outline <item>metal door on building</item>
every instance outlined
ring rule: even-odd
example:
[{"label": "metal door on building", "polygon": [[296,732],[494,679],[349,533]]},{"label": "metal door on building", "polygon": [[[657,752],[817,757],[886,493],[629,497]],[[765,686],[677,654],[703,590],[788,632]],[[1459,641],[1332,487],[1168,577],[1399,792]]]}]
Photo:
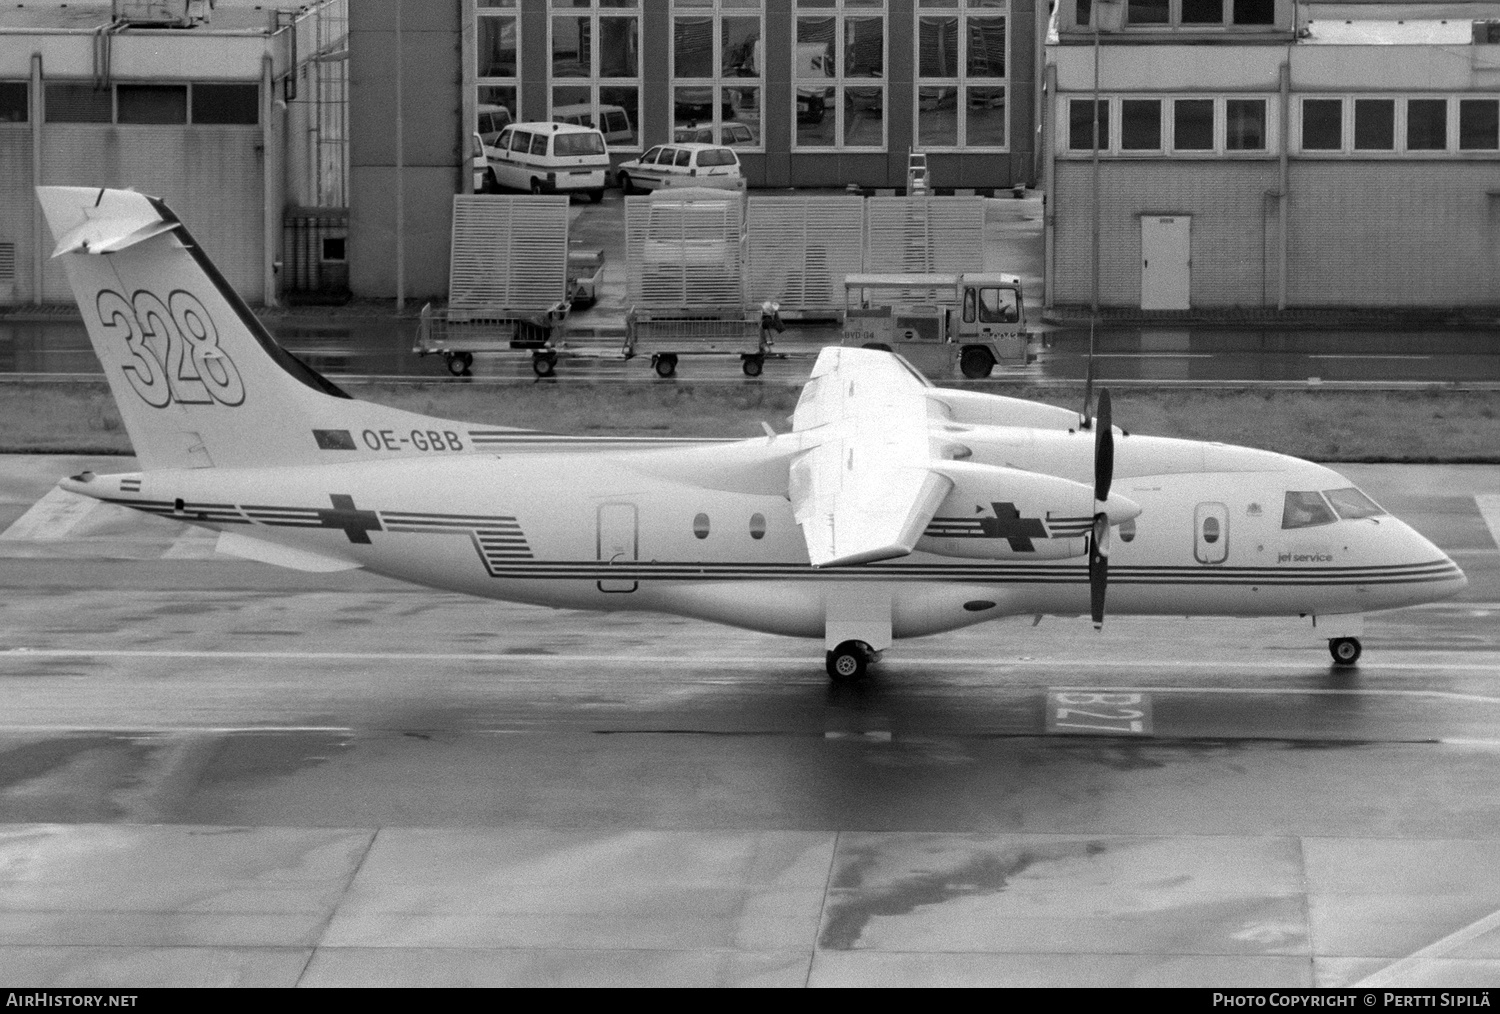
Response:
[{"label": "metal door on building", "polygon": [[[630,564],[638,560],[638,543],[637,510],[634,504],[617,502],[598,505],[598,533],[597,554],[600,562],[612,565]],[[600,592],[628,593],[636,590],[638,582],[632,579],[604,579],[597,582]]]},{"label": "metal door on building", "polygon": [[1184,310],[1190,308],[1190,232],[1191,216],[1142,215],[1141,220],[1141,308],[1147,310]]},{"label": "metal door on building", "polygon": [[1198,504],[1195,510],[1195,557],[1200,563],[1209,565],[1223,563],[1227,557],[1228,545],[1228,512],[1226,504],[1210,502]]}]

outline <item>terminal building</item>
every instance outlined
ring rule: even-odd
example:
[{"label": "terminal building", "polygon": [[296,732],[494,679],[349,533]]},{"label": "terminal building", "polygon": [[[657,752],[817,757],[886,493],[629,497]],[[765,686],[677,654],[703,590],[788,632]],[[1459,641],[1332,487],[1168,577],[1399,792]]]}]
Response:
[{"label": "terminal building", "polygon": [[297,5],[116,0],[109,2],[15,4],[0,13],[0,305],[73,301],[61,268],[50,258],[52,245],[32,189],[37,185],[130,186],[168,200],[233,284],[251,303],[272,302],[310,258],[335,275],[346,269],[342,232],[321,237],[317,249],[298,253],[284,235],[288,210],[311,205],[344,206],[347,152],[343,126],[345,37],[341,4]]},{"label": "terminal building", "polygon": [[1048,305],[1182,310],[1213,307],[1487,307],[1500,305],[1500,20],[1495,5],[1325,5],[1266,0],[1060,0],[1045,63]]}]

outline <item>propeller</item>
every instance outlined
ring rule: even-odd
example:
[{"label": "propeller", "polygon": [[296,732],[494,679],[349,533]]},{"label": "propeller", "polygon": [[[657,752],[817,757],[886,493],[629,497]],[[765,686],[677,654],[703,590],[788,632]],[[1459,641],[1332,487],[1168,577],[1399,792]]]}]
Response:
[{"label": "propeller", "polygon": [[1095,430],[1094,496],[1095,508],[1088,560],[1092,622],[1096,630],[1102,629],[1107,581],[1110,537],[1110,520],[1104,506],[1110,492],[1114,462],[1114,448],[1109,391],[1100,390]]}]

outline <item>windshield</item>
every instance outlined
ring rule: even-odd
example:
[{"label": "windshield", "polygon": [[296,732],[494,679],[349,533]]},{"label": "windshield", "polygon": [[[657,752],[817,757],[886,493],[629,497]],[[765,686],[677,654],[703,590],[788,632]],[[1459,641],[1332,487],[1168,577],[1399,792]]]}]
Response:
[{"label": "windshield", "polygon": [[1015,290],[996,288],[985,288],[980,290],[980,321],[989,323],[1002,322],[1017,322],[1019,317]]},{"label": "windshield", "polygon": [[1340,517],[1346,519],[1357,519],[1384,515],[1386,512],[1354,486],[1340,489],[1324,491],[1324,495]]},{"label": "windshield", "polygon": [[1338,518],[1319,492],[1313,491],[1287,491],[1286,496],[1281,529],[1293,529],[1318,526],[1332,523]]},{"label": "windshield", "polygon": [[554,156],[575,156],[605,154],[606,150],[602,136],[597,133],[569,133],[556,135],[554,142]]}]

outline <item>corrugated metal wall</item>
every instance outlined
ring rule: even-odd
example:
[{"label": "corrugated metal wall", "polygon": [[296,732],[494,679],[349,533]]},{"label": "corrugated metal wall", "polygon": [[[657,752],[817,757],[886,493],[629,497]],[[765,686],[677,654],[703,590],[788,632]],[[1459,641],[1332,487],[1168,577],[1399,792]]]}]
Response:
[{"label": "corrugated metal wall", "polygon": [[[1476,306],[1500,303],[1500,198],[1486,192],[1499,189],[1496,163],[1476,161],[1293,161],[1290,170],[1288,305]],[[1194,307],[1276,306],[1280,241],[1275,198],[1279,172],[1275,161],[1182,161],[1105,161],[1101,166],[1100,302],[1108,307],[1140,305],[1140,218],[1141,214],[1191,214],[1191,300]],[[1083,305],[1090,301],[1092,173],[1087,161],[1061,160],[1056,164],[1054,302]]]},{"label": "corrugated metal wall", "polygon": [[[260,126],[116,126],[48,123],[44,131],[42,159],[44,183],[54,185],[130,187],[163,199],[186,225],[233,287],[251,304],[264,299],[262,158]],[[70,302],[73,298],[60,266],[50,262],[43,272],[43,301]]]},{"label": "corrugated metal wall", "polygon": [[32,186],[32,157],[31,128],[29,124],[0,124],[0,245],[13,244],[13,279],[0,278],[0,304],[31,301],[33,290],[33,213],[35,198]]}]

